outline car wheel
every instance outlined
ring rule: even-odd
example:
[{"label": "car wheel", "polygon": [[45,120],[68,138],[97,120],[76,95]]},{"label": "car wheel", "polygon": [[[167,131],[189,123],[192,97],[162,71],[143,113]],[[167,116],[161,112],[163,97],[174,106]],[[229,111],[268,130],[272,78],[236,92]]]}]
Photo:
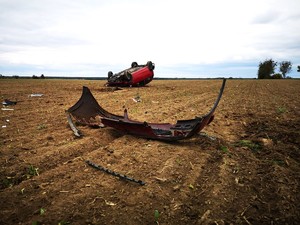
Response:
[{"label": "car wheel", "polygon": [[108,79],[114,74],[112,73],[114,72],[110,71],[108,73]]},{"label": "car wheel", "polygon": [[154,67],[155,67],[153,63],[150,61],[148,61],[146,65],[147,65],[148,69],[152,71],[153,69],[154,71]]},{"label": "car wheel", "polygon": [[131,67],[133,68],[138,66],[138,63],[136,62],[132,62]]}]

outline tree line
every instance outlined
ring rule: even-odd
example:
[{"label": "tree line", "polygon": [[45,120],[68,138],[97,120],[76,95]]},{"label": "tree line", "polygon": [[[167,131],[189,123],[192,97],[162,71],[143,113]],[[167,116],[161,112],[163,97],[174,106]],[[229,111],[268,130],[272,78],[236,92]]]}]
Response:
[{"label": "tree line", "polygon": [[[278,64],[278,62],[277,62],[272,59],[268,59],[263,62],[261,62],[259,63],[258,74],[258,79],[273,79],[292,78],[286,75],[291,72],[292,68],[292,62],[290,61],[283,61],[279,63],[279,72],[276,73],[276,68]],[[298,66],[298,70],[296,71],[300,72],[300,66]]]},{"label": "tree line", "polygon": [[[30,77],[21,77],[18,75],[9,76],[5,76],[1,74],[0,75],[0,79],[8,78],[12,78],[17,79],[22,78],[26,79]],[[32,79],[43,79],[47,78],[43,75],[45,74],[41,74],[41,76],[40,77],[35,75],[32,75]]]}]

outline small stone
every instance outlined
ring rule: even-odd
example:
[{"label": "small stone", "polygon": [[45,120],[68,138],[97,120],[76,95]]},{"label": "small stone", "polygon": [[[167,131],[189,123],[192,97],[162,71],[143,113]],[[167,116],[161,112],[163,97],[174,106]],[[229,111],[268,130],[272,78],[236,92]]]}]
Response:
[{"label": "small stone", "polygon": [[173,187],[173,191],[176,191],[180,189],[180,185],[177,185]]},{"label": "small stone", "polygon": [[273,145],[273,141],[271,139],[261,138],[260,141],[264,146],[269,146]]}]

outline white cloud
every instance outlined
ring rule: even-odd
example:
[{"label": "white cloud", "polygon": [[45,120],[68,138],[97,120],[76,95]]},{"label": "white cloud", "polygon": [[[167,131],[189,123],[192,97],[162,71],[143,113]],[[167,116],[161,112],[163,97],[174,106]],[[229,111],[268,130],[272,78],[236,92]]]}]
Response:
[{"label": "white cloud", "polygon": [[42,68],[60,68],[64,72],[72,68],[87,70],[88,66],[92,68],[88,71],[93,75],[98,75],[101,69],[90,65],[110,65],[114,70],[130,65],[131,61],[137,61],[141,63],[151,60],[156,63],[156,70],[171,71],[171,67],[177,65],[210,65],[228,63],[243,63],[249,61],[260,61],[271,57],[277,60],[289,60],[300,63],[299,43],[300,37],[298,26],[300,22],[300,15],[297,10],[300,5],[299,0],[272,0],[264,1],[252,0],[246,1],[230,0],[226,1],[216,0],[208,1],[188,0],[184,1],[174,0],[159,0],[145,1],[130,0],[125,2],[120,0],[104,1],[66,1],[46,0],[42,1],[34,0],[29,1],[17,0],[0,0],[0,62],[5,70],[9,71],[9,67],[16,67],[24,65]]}]

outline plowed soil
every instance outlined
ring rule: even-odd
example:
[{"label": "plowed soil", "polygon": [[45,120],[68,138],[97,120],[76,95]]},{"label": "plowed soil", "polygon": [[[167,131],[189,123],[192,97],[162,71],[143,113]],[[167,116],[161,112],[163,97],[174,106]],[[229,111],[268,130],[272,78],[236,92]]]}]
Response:
[{"label": "plowed soil", "polygon": [[[111,128],[96,129],[85,126],[78,127],[85,136],[76,139],[68,125],[64,111],[75,104],[80,97],[83,85],[88,86],[101,106],[111,113],[122,115],[124,108],[128,108],[129,117],[141,121],[174,123],[180,119],[189,119],[206,114],[212,106],[218,94],[222,80],[154,80],[148,86],[141,88],[124,88],[120,90],[104,87],[104,81],[75,80],[63,80],[1,79],[0,84],[1,100],[7,99],[19,101],[16,105],[7,107],[1,111],[0,146],[0,224],[162,224],[300,224],[300,80],[228,80],[221,101],[216,111],[214,121],[199,134],[190,139],[170,143],[140,138],[121,133]],[[115,171],[145,182],[144,186],[124,180],[95,169],[86,164],[86,159]],[[40,97],[29,96],[38,93],[44,94]],[[135,97],[140,97],[140,102],[132,101]]]}]

